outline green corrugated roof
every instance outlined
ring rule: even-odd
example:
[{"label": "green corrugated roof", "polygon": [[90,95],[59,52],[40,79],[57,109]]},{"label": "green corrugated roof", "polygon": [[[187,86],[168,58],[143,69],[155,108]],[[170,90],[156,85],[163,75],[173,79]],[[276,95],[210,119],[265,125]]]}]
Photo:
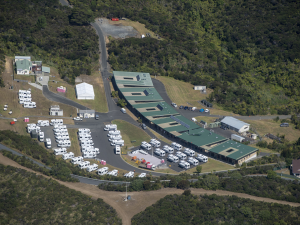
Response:
[{"label": "green corrugated roof", "polygon": [[42,66],[42,71],[45,72],[50,73],[50,67],[48,67]]},{"label": "green corrugated roof", "polygon": [[150,108],[155,107],[161,102],[155,102],[151,103],[146,103],[136,104],[135,103],[134,108],[138,109],[141,108]]},{"label": "green corrugated roof", "polygon": [[231,140],[227,140],[229,141],[222,143],[219,145],[209,150],[210,151],[218,154],[226,149],[236,149],[239,151],[236,151],[231,154],[227,155],[228,158],[233,158],[231,159],[237,160],[244,157],[245,156],[257,151],[258,149],[245,145],[242,144]]},{"label": "green corrugated roof", "polygon": [[119,71],[115,71],[113,72],[114,76],[122,76],[131,77],[135,77],[139,76],[141,78],[139,81],[125,80],[116,80],[115,78],[116,83],[119,84],[135,85],[140,86],[153,86],[153,84],[149,73],[137,72],[131,72]]},{"label": "green corrugated roof", "polygon": [[32,67],[32,65],[31,61],[29,61],[25,59],[24,60],[20,60],[16,61],[16,69],[19,70],[26,70],[24,69],[30,70],[30,67]]}]

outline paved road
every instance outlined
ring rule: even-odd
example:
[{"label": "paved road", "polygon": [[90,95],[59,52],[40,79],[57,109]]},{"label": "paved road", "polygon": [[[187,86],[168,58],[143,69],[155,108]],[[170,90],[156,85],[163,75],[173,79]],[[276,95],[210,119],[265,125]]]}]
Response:
[{"label": "paved road", "polygon": [[58,102],[61,103],[72,106],[79,109],[84,110],[88,110],[90,109],[86,107],[69,99],[52,92],[48,89],[47,85],[43,85],[43,95],[48,99],[52,101]]}]

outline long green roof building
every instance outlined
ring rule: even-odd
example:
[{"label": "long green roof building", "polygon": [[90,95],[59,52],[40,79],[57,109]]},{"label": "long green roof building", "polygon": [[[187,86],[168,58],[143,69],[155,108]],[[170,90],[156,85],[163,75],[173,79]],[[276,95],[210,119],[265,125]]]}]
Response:
[{"label": "long green roof building", "polygon": [[193,122],[179,114],[174,108],[165,102],[156,90],[153,85],[150,73],[114,71],[112,80],[116,91],[117,89],[122,97],[127,101],[127,107],[133,111],[137,115],[142,117],[152,127],[164,134],[166,134],[170,137],[174,138],[177,142],[195,150],[200,153],[204,153],[210,156],[232,164],[242,163],[246,160],[255,156],[258,150],[255,148],[251,147],[229,140],[226,138],[209,131],[199,126]]}]

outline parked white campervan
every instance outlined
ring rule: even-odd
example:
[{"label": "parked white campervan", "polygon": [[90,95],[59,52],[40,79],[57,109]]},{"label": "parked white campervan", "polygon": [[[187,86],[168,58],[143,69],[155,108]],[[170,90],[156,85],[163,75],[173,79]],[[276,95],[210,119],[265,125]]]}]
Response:
[{"label": "parked white campervan", "polygon": [[208,157],[205,156],[201,154],[198,154],[196,158],[199,162],[204,162],[205,164],[208,160]]},{"label": "parked white campervan", "polygon": [[187,158],[186,154],[183,153],[178,151],[176,154],[176,156],[180,158],[181,159],[186,159]]},{"label": "parked white campervan", "polygon": [[97,174],[100,175],[104,175],[108,173],[108,167],[104,167],[99,169],[98,168]]},{"label": "parked white campervan", "polygon": [[108,124],[110,125],[105,125],[104,130],[107,131],[117,130],[117,125],[115,124]]},{"label": "parked white campervan", "polygon": [[113,135],[119,135],[121,133],[120,130],[115,130],[113,131],[109,131],[108,135],[107,136],[109,137]]},{"label": "parked white campervan", "polygon": [[37,122],[37,126],[49,126],[50,124],[49,125],[49,120],[38,120]]},{"label": "parked white campervan", "polygon": [[50,138],[46,138],[46,146],[48,149],[51,148],[51,139]]},{"label": "parked white campervan", "polygon": [[98,169],[98,165],[94,163],[95,164],[90,165],[86,168],[87,172],[91,172]]},{"label": "parked white campervan", "polygon": [[63,154],[62,158],[65,160],[74,158],[74,153],[72,152],[68,152],[70,153]]},{"label": "parked white campervan", "polygon": [[156,149],[154,152],[155,154],[160,156],[163,157],[165,156],[165,152],[164,151],[160,149]]},{"label": "parked white campervan", "polygon": [[80,169],[84,169],[88,167],[90,164],[90,162],[88,161],[82,161],[84,162],[80,162],[78,165],[78,166]]},{"label": "parked white campervan", "polygon": [[164,145],[163,150],[168,153],[174,153],[174,149],[171,147],[167,145]]},{"label": "parked white campervan", "polygon": [[176,150],[180,151],[182,149],[182,145],[179,144],[175,142],[174,141],[171,145],[171,147],[175,149]]},{"label": "parked white campervan", "polygon": [[115,145],[115,154],[121,154],[121,149],[119,145]]},{"label": "parked white campervan", "polygon": [[148,143],[144,141],[143,141],[141,145],[141,149],[142,148],[149,151],[150,149],[151,151],[152,146]]},{"label": "parked white campervan", "polygon": [[66,153],[67,153],[67,152],[66,148],[57,148],[59,149],[54,149],[54,154],[57,155],[62,155]]},{"label": "parked white campervan", "polygon": [[122,138],[122,136],[120,135],[116,135],[118,136],[111,136],[108,140],[111,142],[115,140],[121,140]]},{"label": "parked white campervan", "polygon": [[181,162],[180,160],[179,166],[185,169],[189,169],[190,168],[190,164],[187,162],[182,160]]},{"label": "parked white campervan", "polygon": [[22,104],[27,103],[32,101],[32,98],[24,98],[26,99],[22,98],[19,100],[19,104]]},{"label": "parked white campervan", "polygon": [[129,172],[124,175],[124,177],[129,178],[133,178],[134,176],[134,172],[132,171]]},{"label": "parked white campervan", "polygon": [[126,113],[126,109],[125,108],[121,108],[121,112],[124,113]]},{"label": "parked white campervan", "polygon": [[42,142],[44,141],[44,132],[41,132],[40,130],[39,135],[39,141]]},{"label": "parked white campervan", "polygon": [[155,139],[151,139],[149,143],[153,146],[157,148],[160,147],[161,143],[157,140]]},{"label": "parked white campervan", "polygon": [[113,145],[117,145],[124,146],[124,140],[115,140],[111,142],[112,147]]},{"label": "parked white campervan", "polygon": [[96,158],[96,153],[94,152],[84,152],[82,156],[84,157],[82,158]]},{"label": "parked white campervan", "polygon": [[95,143],[91,140],[84,140],[80,141],[80,143],[81,146],[87,145],[85,146],[93,146],[94,144]]},{"label": "parked white campervan", "polygon": [[58,125],[63,125],[63,119],[52,119],[50,124],[51,126]]},{"label": "parked white campervan", "polygon": [[176,156],[172,154],[169,154],[168,158],[167,159],[172,162],[176,162],[175,163],[179,161],[179,158]]},{"label": "parked white campervan", "polygon": [[36,108],[36,102],[28,102],[24,103],[23,107],[26,108]]},{"label": "parked white campervan", "polygon": [[114,169],[116,170],[113,170],[107,173],[109,175],[113,176],[117,176],[118,174],[118,170]]},{"label": "parked white campervan", "polygon": [[187,155],[191,156],[195,156],[195,151],[188,148],[185,148],[184,153]]},{"label": "parked white campervan", "polygon": [[196,159],[192,157],[190,157],[189,156],[188,161],[191,165],[197,166],[199,163],[200,162]]},{"label": "parked white campervan", "polygon": [[78,163],[83,162],[83,157],[81,156],[76,157],[72,158],[71,163],[74,164],[80,164]]},{"label": "parked white campervan", "polygon": [[58,147],[70,147],[71,145],[71,141],[66,140],[58,143]]}]

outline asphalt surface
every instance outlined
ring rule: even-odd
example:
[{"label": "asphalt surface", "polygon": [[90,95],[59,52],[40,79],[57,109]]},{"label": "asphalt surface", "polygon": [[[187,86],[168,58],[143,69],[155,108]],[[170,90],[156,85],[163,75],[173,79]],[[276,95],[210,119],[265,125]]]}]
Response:
[{"label": "asphalt surface", "polygon": [[72,106],[81,110],[88,110],[90,109],[86,107],[69,99],[52,92],[49,90],[47,85],[43,85],[43,95],[48,99],[52,101],[58,102],[61,103]]}]

